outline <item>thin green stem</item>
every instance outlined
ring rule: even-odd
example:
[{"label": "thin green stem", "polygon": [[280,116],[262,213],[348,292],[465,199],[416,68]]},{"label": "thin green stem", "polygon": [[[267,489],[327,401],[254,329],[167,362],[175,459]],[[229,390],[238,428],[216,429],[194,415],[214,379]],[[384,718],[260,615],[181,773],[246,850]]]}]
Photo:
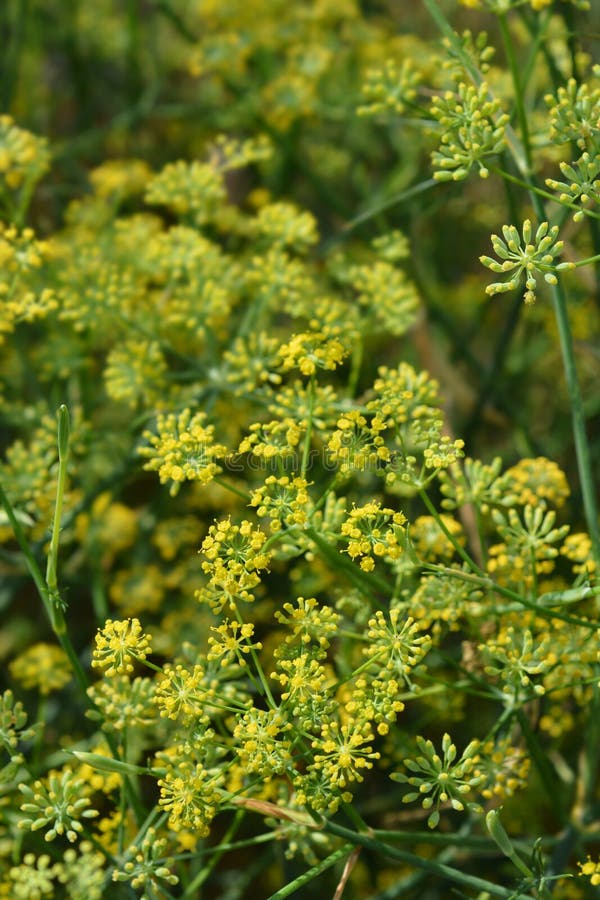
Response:
[{"label": "thin green stem", "polygon": [[344,572],[363,594],[373,601],[373,593],[382,593],[388,597],[392,595],[393,586],[378,576],[365,572],[345,557],[322,537],[313,527],[309,527],[304,531],[315,545],[322,556],[335,568]]},{"label": "thin green stem", "polygon": [[[566,266],[567,270],[571,270],[585,266],[600,261],[600,254],[595,255],[576,262],[569,262]],[[558,268],[560,269],[560,265]],[[600,216],[597,217],[600,218]]]},{"label": "thin green stem", "polygon": [[249,493],[238,488],[226,481],[216,476],[213,480],[217,484],[232,493],[244,500],[246,503],[250,503],[251,496]]},{"label": "thin green stem", "polygon": [[[363,846],[373,852],[402,862],[478,892],[486,892],[492,896],[509,899],[514,897],[514,892],[479,877],[470,875],[463,871],[394,847],[375,837],[357,832],[353,832],[333,822],[328,822],[324,827],[324,831],[338,836],[352,844]],[[530,894],[519,894],[520,900],[535,900]],[[460,836],[456,839],[460,843]]]},{"label": "thin green stem", "polygon": [[312,435],[314,403],[315,399],[315,377],[314,373],[310,378],[307,391],[308,397],[308,418],[302,456],[300,474],[303,479],[306,475],[310,458],[310,448]]},{"label": "thin green stem", "polygon": [[[250,655],[260,682],[262,692],[266,698],[269,706],[274,710],[278,709],[278,705],[275,700],[272,693],[266,676],[254,647],[250,646]],[[238,622],[243,625],[244,621],[239,611],[238,607],[234,605],[235,614]],[[251,673],[248,674],[252,677]]]},{"label": "thin green stem", "polygon": [[429,512],[452,545],[457,553],[475,574],[481,578],[487,577],[483,571],[464,549],[457,540],[455,536],[450,532],[441,516],[424,489],[420,489],[418,493]]},{"label": "thin green stem", "polygon": [[283,900],[302,888],[307,885],[328,869],[350,854],[354,849],[354,845],[350,843],[344,845],[288,884],[268,897],[267,900]]},{"label": "thin green stem", "polygon": [[[561,200],[557,195],[543,189],[536,185],[510,173],[498,166],[488,165],[489,170],[501,177],[505,180],[515,184],[540,197],[555,203],[566,209],[570,209],[576,212],[581,212],[586,216],[591,218],[600,220],[600,214],[592,210],[585,207],[581,207],[576,204],[569,201]],[[595,262],[598,257],[593,257],[582,262]],[[583,264],[576,262],[575,266]]]},{"label": "thin green stem", "polygon": [[66,485],[67,467],[69,452],[69,442],[70,430],[68,409],[62,404],[58,411],[58,451],[59,463],[54,518],[46,572],[46,585],[51,606],[53,628],[56,634],[63,633],[66,629],[66,624],[64,616],[64,603],[59,593],[57,578],[58,556],[64,494]]},{"label": "thin green stem", "polygon": [[0,482],[0,501],[5,511],[23,555],[25,562],[47,614],[50,623],[61,645],[69,660],[78,683],[85,696],[88,688],[88,682],[80,662],[66,630],[55,631],[55,613],[53,604],[49,596],[47,585],[18,520],[9,499]]},{"label": "thin green stem", "polygon": [[555,315],[558,328],[566,382],[571,405],[572,427],[586,522],[592,546],[592,553],[596,566],[596,570],[600,572],[600,532],[596,490],[592,467],[591,458],[580,386],[577,372],[572,334],[568,317],[566,296],[560,279],[551,289]]},{"label": "thin green stem", "polygon": [[507,20],[506,14],[500,14],[497,18],[508,64],[513,81],[516,111],[520,129],[524,155],[527,167],[526,172],[530,173],[532,169],[532,163],[530,139],[528,120],[524,99],[524,92],[521,80],[519,64],[514,49]]},{"label": "thin green stem", "polygon": [[600,623],[575,617],[557,610],[553,611],[540,604],[496,583],[484,574],[478,575],[465,572],[458,569],[427,563],[424,567],[426,571],[433,572],[477,584],[481,587],[492,591],[536,612],[539,616],[548,620],[558,619],[580,627],[596,631],[600,629]]}]

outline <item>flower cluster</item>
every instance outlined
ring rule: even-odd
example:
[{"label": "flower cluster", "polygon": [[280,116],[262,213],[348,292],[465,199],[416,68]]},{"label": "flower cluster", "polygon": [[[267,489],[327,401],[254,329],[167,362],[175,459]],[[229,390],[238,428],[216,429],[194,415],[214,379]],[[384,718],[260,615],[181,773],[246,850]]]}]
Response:
[{"label": "flower cluster", "polygon": [[134,618],[120,621],[106,620],[103,628],[98,630],[92,662],[92,666],[104,670],[107,676],[126,674],[132,672],[135,660],[144,660],[150,651],[150,636],[144,633],[141,624],[138,619]]},{"label": "flower cluster", "polygon": [[573,221],[580,222],[584,217],[584,209],[588,208],[588,204],[600,202],[600,154],[593,157],[586,151],[572,165],[565,161],[561,161],[559,165],[562,174],[568,181],[560,181],[553,179],[546,179],[546,183],[552,190],[560,192],[559,199],[561,203],[580,204],[581,208],[576,210],[573,216]]},{"label": "flower cluster", "polygon": [[407,521],[403,513],[384,507],[378,501],[373,501],[363,506],[352,508],[345,522],[341,526],[341,535],[348,541],[345,550],[352,560],[358,559],[362,571],[371,571],[375,568],[375,558],[395,560],[402,554],[405,531],[403,527]]},{"label": "flower cluster", "polygon": [[157,421],[158,435],[148,431],[143,434],[152,446],[139,448],[140,455],[148,458],[145,468],[152,471],[158,471],[161,483],[172,482],[170,490],[171,495],[175,495],[184,481],[197,481],[202,484],[208,483],[222,469],[214,460],[224,457],[227,452],[226,446],[214,442],[214,426],[210,425],[205,426],[206,415],[202,412],[192,415],[191,409],[186,409],[177,416],[173,414],[159,415]]},{"label": "flower cluster", "polygon": [[562,252],[563,242],[558,240],[559,226],[550,226],[548,222],[542,222],[533,235],[531,220],[525,220],[522,227],[522,238],[515,226],[502,226],[504,241],[496,235],[492,235],[492,244],[496,254],[502,262],[498,262],[487,256],[480,256],[481,263],[496,273],[514,273],[508,280],[487,285],[486,292],[490,295],[515,290],[525,280],[526,291],[524,297],[525,302],[530,304],[536,301],[537,278],[541,275],[546,282],[553,285],[557,283],[555,258]]},{"label": "flower cluster", "polygon": [[394,58],[385,61],[384,66],[367,70],[362,88],[364,102],[357,110],[359,115],[404,114],[415,101],[420,80],[420,74],[414,67],[412,60],[405,60],[400,67]]},{"label": "flower cluster", "polygon": [[434,176],[439,181],[465,179],[473,167],[477,166],[480,177],[486,178],[489,172],[483,161],[490,156],[499,154],[504,147],[506,126],[509,120],[508,114],[501,113],[501,103],[496,99],[490,99],[488,85],[483,81],[478,87],[460,82],[454,92],[450,91],[433,99],[430,113],[440,124],[442,131],[440,148],[432,153]]},{"label": "flower cluster", "polygon": [[146,833],[140,845],[133,845],[127,849],[119,866],[113,870],[112,878],[113,882],[130,882],[134,889],[143,888],[146,895],[159,891],[161,882],[171,885],[177,884],[180,880],[172,871],[173,861],[164,857],[167,840],[157,836],[156,829],[151,827]]},{"label": "flower cluster", "polygon": [[273,475],[266,477],[263,485],[251,494],[250,506],[256,507],[257,516],[261,518],[268,517],[270,521],[270,527],[273,532],[278,532],[284,527],[292,528],[297,525],[302,528],[307,525],[309,517],[310,501],[307,479],[297,476],[292,477],[286,476],[277,477]]},{"label": "flower cluster", "polygon": [[69,768],[64,768],[61,773],[51,771],[46,779],[36,781],[32,786],[20,783],[19,788],[25,799],[20,809],[25,814],[18,822],[19,828],[33,832],[45,828],[44,839],[51,842],[58,836],[65,835],[69,842],[74,843],[83,831],[82,819],[87,820],[99,815],[98,811],[92,808],[89,796],[82,792],[84,785]]},{"label": "flower cluster", "polygon": [[582,151],[589,150],[594,157],[600,150],[600,127],[599,123],[600,107],[600,88],[591,89],[587,83],[578,84],[575,78],[570,78],[564,86],[559,87],[556,96],[547,95],[545,99],[548,106],[551,123],[551,139],[560,144],[573,141]]},{"label": "flower cluster", "polygon": [[219,612],[227,604],[235,611],[236,601],[251,602],[256,598],[252,592],[260,583],[259,572],[268,568],[271,554],[263,549],[267,536],[259,529],[254,528],[249,520],[244,520],[238,525],[232,523],[229,518],[213,524],[202,544],[201,551],[203,556],[202,569],[209,578],[208,587],[200,589],[197,593],[198,600],[209,602],[215,612]]},{"label": "flower cluster", "polygon": [[460,811],[467,809],[480,813],[482,809],[480,804],[470,798],[474,790],[486,782],[487,776],[479,767],[478,753],[480,748],[479,741],[471,741],[458,759],[456,747],[447,733],[442,738],[443,759],[436,751],[432,741],[417,736],[417,746],[422,755],[404,760],[404,765],[413,774],[408,776],[401,772],[392,773],[393,780],[418,789],[404,795],[403,800],[406,804],[419,799],[424,810],[432,810],[428,816],[427,823],[430,828],[436,827],[440,818],[440,805],[449,805],[453,809]]},{"label": "flower cluster", "polygon": [[298,369],[303,376],[313,376],[318,369],[334,370],[342,363],[347,350],[338,338],[330,338],[323,333],[303,333],[294,335],[290,341],[280,347],[279,354],[281,367],[284,372],[294,368]]}]

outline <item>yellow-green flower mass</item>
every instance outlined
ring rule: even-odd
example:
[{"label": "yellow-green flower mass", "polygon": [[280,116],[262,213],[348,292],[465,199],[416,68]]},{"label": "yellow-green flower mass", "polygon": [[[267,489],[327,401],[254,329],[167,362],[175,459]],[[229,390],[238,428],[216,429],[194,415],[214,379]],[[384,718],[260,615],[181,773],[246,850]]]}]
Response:
[{"label": "yellow-green flower mass", "polygon": [[600,712],[600,528],[598,480],[600,84],[594,11],[584,0],[425,0],[418,4],[345,0],[162,0],[158,2],[7,0],[0,6],[0,628],[0,898],[87,900],[311,896],[367,900],[465,897],[592,900],[600,883],[598,748]]}]

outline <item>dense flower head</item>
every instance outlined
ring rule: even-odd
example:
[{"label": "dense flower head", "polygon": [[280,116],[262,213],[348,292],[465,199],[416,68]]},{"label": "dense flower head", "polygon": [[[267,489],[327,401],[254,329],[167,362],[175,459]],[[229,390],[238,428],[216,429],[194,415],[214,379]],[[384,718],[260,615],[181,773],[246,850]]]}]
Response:
[{"label": "dense flower head", "polygon": [[241,394],[255,390],[261,386],[276,385],[281,384],[282,376],[277,371],[280,342],[277,338],[262,331],[255,331],[245,337],[235,337],[230,349],[226,350],[223,355],[224,364],[223,368],[224,376],[228,384],[232,385],[234,392]]},{"label": "dense flower head", "polygon": [[596,564],[592,557],[591,550],[591,542],[589,535],[580,532],[567,535],[561,548],[561,554],[574,563],[573,571],[578,574],[590,574],[596,571]]},{"label": "dense flower head", "polygon": [[18,822],[19,828],[33,832],[45,828],[44,839],[50,841],[63,834],[71,844],[78,840],[84,826],[81,819],[89,819],[97,816],[99,812],[91,807],[91,800],[83,791],[83,782],[67,767],[60,772],[53,771],[43,780],[34,781],[33,787],[27,784],[20,784],[19,788],[25,799],[20,809],[25,814]]},{"label": "dense flower head", "polygon": [[10,868],[9,872],[12,895],[19,900],[29,900],[29,898],[41,898],[54,896],[55,885],[54,880],[61,871],[60,865],[52,860],[48,854],[41,854],[37,856],[31,852],[25,854],[21,863]]},{"label": "dense flower head", "polygon": [[160,711],[161,716],[187,723],[193,721],[200,721],[203,716],[204,709],[210,700],[214,699],[218,684],[217,680],[210,676],[204,666],[197,664],[190,667],[179,664],[164,667],[156,689],[156,693],[154,699]]},{"label": "dense flower head", "polygon": [[169,164],[149,182],[146,192],[146,201],[150,204],[160,204],[172,210],[181,218],[189,217],[194,224],[202,225],[214,218],[217,208],[226,200],[226,190],[222,174],[212,164],[195,161],[190,163],[180,160]]},{"label": "dense flower head", "polygon": [[263,710],[253,707],[242,715],[236,723],[233,734],[237,742],[236,752],[246,772],[259,774],[268,782],[274,775],[289,771],[292,765],[291,742],[287,734],[291,729],[291,725],[284,714],[278,709]]},{"label": "dense flower head", "polygon": [[488,170],[483,161],[486,157],[500,153],[505,144],[505,129],[510,117],[501,112],[500,100],[490,99],[488,86],[484,81],[478,87],[460,82],[455,91],[448,91],[442,96],[434,97],[431,107],[431,114],[440,124],[442,130],[440,148],[431,155],[436,180],[460,180],[465,178],[474,166],[478,167],[479,175],[484,178],[488,176]]},{"label": "dense flower head", "polygon": [[[409,528],[409,534],[414,550],[422,561],[429,561],[435,559],[451,558],[455,552],[455,546],[433,516],[420,516],[412,522]],[[447,530],[460,544],[464,543],[461,524],[450,516],[442,515],[441,521]]]},{"label": "dense flower head", "polygon": [[191,827],[199,837],[205,837],[209,832],[210,823],[219,810],[221,799],[219,788],[222,776],[209,773],[200,762],[195,763],[185,759],[179,761],[174,761],[164,776],[158,780],[160,791],[159,806],[169,814],[169,827],[176,831]]},{"label": "dense flower head", "polygon": [[225,604],[229,604],[235,610],[235,601],[253,602],[254,596],[253,591],[261,581],[258,573],[267,569],[270,561],[270,552],[262,550],[267,536],[259,529],[254,528],[251,522],[243,520],[239,525],[232,523],[230,519],[223,519],[211,526],[207,536],[202,543],[201,552],[203,556],[202,569],[209,579],[209,591],[200,590],[197,594],[199,600],[207,599],[215,612],[219,612]]},{"label": "dense flower head", "polygon": [[291,256],[284,248],[275,245],[262,255],[253,256],[244,274],[246,285],[251,294],[260,297],[262,306],[268,308],[281,308],[295,318],[312,307],[312,299],[315,293],[315,286],[310,270],[304,261]]},{"label": "dense flower head", "polygon": [[533,507],[545,504],[558,508],[562,507],[569,496],[570,490],[565,474],[555,461],[543,457],[531,458],[525,457],[504,471],[497,484],[497,489],[510,496],[512,503],[524,506],[529,505]]},{"label": "dense flower head", "polygon": [[134,408],[142,402],[157,403],[164,395],[166,388],[165,375],[168,368],[158,342],[133,339],[124,342],[111,350],[108,356],[104,376],[108,395]]},{"label": "dense flower head", "polygon": [[314,649],[310,647],[305,651],[303,647],[293,658],[287,659],[280,654],[277,660],[277,670],[271,674],[271,678],[281,686],[282,709],[291,711],[291,715],[306,729],[314,728],[316,724],[334,713],[335,703],[331,694],[331,680],[324,666],[315,656]]},{"label": "dense flower head", "polygon": [[486,670],[489,674],[498,676],[503,683],[502,688],[506,704],[514,703],[522,693],[540,696],[546,691],[542,683],[534,681],[533,677],[543,674],[549,670],[553,664],[553,659],[549,652],[551,642],[535,640],[529,629],[520,630],[510,626],[480,648],[485,659],[489,661]]},{"label": "dense flower head", "polygon": [[214,441],[214,425],[205,425],[206,414],[202,412],[192,414],[191,409],[185,409],[177,416],[172,413],[166,415],[160,414],[157,419],[158,435],[146,430],[144,436],[151,446],[139,448],[139,454],[149,459],[144,468],[153,471],[158,471],[161,483],[172,482],[170,492],[174,496],[184,481],[198,481],[202,484],[206,484],[223,469],[214,461],[226,455],[227,450],[225,446]]},{"label": "dense flower head", "polygon": [[508,486],[497,487],[497,480],[502,468],[502,457],[495,457],[490,464],[468,457],[463,460],[462,464],[455,464],[440,473],[440,481],[441,491],[444,496],[442,503],[442,508],[452,510],[470,503],[475,503],[484,513],[488,512],[490,504],[504,503],[512,503],[514,499],[512,495],[507,493]]},{"label": "dense flower head", "polygon": [[460,43],[460,53],[452,41],[447,37],[442,38],[442,42],[446,55],[442,65],[445,71],[449,72],[452,79],[458,83],[463,82],[465,70],[464,59],[465,54],[484,76],[489,70],[491,61],[495,53],[495,48],[488,43],[488,35],[484,30],[474,35],[470,29],[466,29],[458,36]]},{"label": "dense flower head", "polygon": [[415,287],[402,270],[386,259],[380,258],[372,263],[360,265],[349,265],[347,277],[357,294],[358,303],[360,304],[363,321],[372,323],[371,327],[376,331],[397,335],[403,335],[416,321],[420,305],[420,300]]},{"label": "dense flower head", "polygon": [[275,532],[279,531],[285,526],[290,528],[296,526],[304,527],[308,522],[310,507],[310,499],[308,491],[308,483],[305,478],[297,476],[284,476],[278,477],[271,475],[266,478],[263,486],[254,491],[249,504],[255,508],[259,518],[269,517],[271,530]]},{"label": "dense flower head", "polygon": [[239,444],[238,454],[251,452],[254,456],[265,460],[293,458],[297,456],[297,449],[303,436],[303,429],[296,419],[285,417],[263,423],[257,422],[250,425],[247,434]]},{"label": "dense flower head", "polygon": [[504,225],[502,230],[504,240],[494,234],[491,238],[494,250],[502,263],[486,256],[480,256],[481,263],[496,273],[514,272],[506,281],[494,283],[487,286],[486,293],[491,295],[516,289],[525,280],[526,291],[523,300],[530,305],[536,300],[537,279],[541,274],[546,282],[552,285],[557,283],[555,258],[562,252],[563,242],[557,240],[559,229],[556,225],[551,227],[548,222],[541,222],[534,235],[530,219],[524,221],[522,228],[522,238],[515,226]]},{"label": "dense flower head", "polygon": [[372,769],[380,754],[372,749],[371,743],[375,739],[370,724],[357,721],[339,724],[335,720],[322,724],[320,737],[311,743],[315,752],[313,761],[308,770],[324,778],[333,786],[344,791],[354,782],[363,782],[366,770]]},{"label": "dense flower head", "polygon": [[559,86],[556,96],[549,94],[545,99],[550,111],[552,140],[559,144],[573,140],[582,151],[591,150],[595,156],[600,147],[600,87],[591,88],[586,82],[578,84],[575,78],[569,78],[565,86]]},{"label": "dense flower head", "polygon": [[400,684],[410,685],[410,674],[432,647],[431,637],[422,630],[421,624],[409,617],[397,606],[390,610],[388,617],[379,609],[369,621],[367,630],[368,644],[363,650],[364,656],[370,661],[370,668],[376,669],[381,679],[385,671],[386,677],[392,677]]},{"label": "dense flower head", "polygon": [[290,341],[280,347],[279,354],[281,368],[283,372],[296,368],[305,376],[313,376],[318,369],[333,370],[342,364],[344,357],[349,352],[337,338],[331,338],[320,332],[307,332],[294,335]]},{"label": "dense flower head", "polygon": [[346,552],[353,560],[357,558],[363,571],[373,571],[376,558],[396,560],[403,551],[404,531],[403,525],[407,522],[403,513],[384,507],[377,501],[373,501],[361,507],[353,507],[341,528],[341,533],[347,540]]},{"label": "dense flower head", "polygon": [[432,741],[417,736],[417,746],[421,755],[405,759],[403,764],[413,774],[408,776],[401,772],[393,773],[392,779],[418,789],[403,796],[403,802],[408,803],[419,800],[424,810],[432,810],[427,821],[429,828],[436,827],[440,819],[439,807],[446,804],[459,811],[469,809],[475,812],[481,811],[480,804],[471,799],[473,790],[486,782],[486,776],[478,766],[479,741],[471,741],[457,760],[457,749],[447,732],[442,739],[443,759],[436,751]]},{"label": "dense flower head", "polygon": [[241,623],[237,621],[226,620],[218,626],[211,626],[212,635],[208,639],[209,650],[207,656],[208,660],[219,660],[221,666],[230,665],[232,661],[236,661],[242,666],[246,665],[245,656],[253,651],[262,649],[262,643],[250,641],[254,633],[254,625],[250,623]]},{"label": "dense flower head", "polygon": [[546,179],[546,183],[553,191],[560,191],[559,197],[560,203],[580,204],[581,208],[575,210],[573,221],[580,222],[584,217],[584,209],[588,208],[589,203],[600,203],[600,154],[593,157],[586,151],[571,165],[565,161],[561,161],[559,165],[561,172],[568,180],[563,182],[555,179]]},{"label": "dense flower head", "polygon": [[58,302],[55,291],[48,286],[45,269],[52,256],[52,246],[48,241],[40,240],[31,228],[19,229],[13,225],[6,225],[0,221],[0,300],[2,304],[2,311],[0,319],[0,344],[4,339],[4,335],[13,331],[20,322],[32,322],[46,318],[58,308]]},{"label": "dense flower head", "polygon": [[103,670],[108,677],[133,672],[135,660],[144,660],[150,651],[150,636],[143,633],[142,625],[137,618],[123,620],[116,620],[108,619],[102,628],[98,630],[95,642],[96,646],[93,653],[92,666]]},{"label": "dense flower head", "polygon": [[372,467],[374,469],[389,461],[391,455],[382,435],[387,426],[386,422],[376,415],[368,418],[357,409],[346,411],[338,420],[336,429],[331,436],[328,442],[328,449],[332,460],[340,465],[342,472],[348,472],[354,470],[362,471]]},{"label": "dense flower head", "polygon": [[130,882],[134,889],[143,888],[147,896],[160,890],[160,882],[170,885],[176,885],[179,881],[179,877],[172,872],[173,860],[165,856],[165,851],[167,847],[167,838],[159,838],[155,828],[149,827],[139,845],[133,844],[125,852],[119,866],[113,870],[112,880],[116,882]]},{"label": "dense flower head", "polygon": [[89,175],[89,179],[95,194],[103,198],[111,198],[118,201],[141,193],[152,176],[152,170],[146,161],[142,159],[111,159],[94,168]]},{"label": "dense flower head", "polygon": [[291,203],[280,202],[266,204],[259,209],[253,224],[253,228],[259,236],[275,246],[288,247],[292,248],[297,252],[306,252],[318,239],[318,234],[316,220],[308,211],[301,211]]},{"label": "dense flower head", "polygon": [[304,648],[313,646],[324,650],[329,647],[331,638],[336,634],[341,618],[340,614],[330,607],[321,603],[314,597],[306,598],[301,596],[296,598],[295,603],[285,602],[281,610],[276,610],[274,615],[276,620],[291,630],[291,634],[287,634],[284,640],[286,644],[298,644]]},{"label": "dense flower head", "polygon": [[400,66],[395,59],[389,58],[380,67],[368,69],[365,74],[365,80],[362,86],[362,91],[364,102],[357,110],[359,115],[374,115],[391,114],[402,115],[413,103],[417,96],[417,89],[421,80],[420,74],[410,59],[404,60]]},{"label": "dense flower head", "polygon": [[129,673],[112,675],[93,684],[88,688],[87,694],[94,708],[87,711],[86,716],[92,720],[100,722],[103,732],[124,734],[134,728],[146,728],[155,724],[157,717],[157,711],[154,702],[154,696],[156,692],[156,684],[153,679],[139,676],[132,679]]}]

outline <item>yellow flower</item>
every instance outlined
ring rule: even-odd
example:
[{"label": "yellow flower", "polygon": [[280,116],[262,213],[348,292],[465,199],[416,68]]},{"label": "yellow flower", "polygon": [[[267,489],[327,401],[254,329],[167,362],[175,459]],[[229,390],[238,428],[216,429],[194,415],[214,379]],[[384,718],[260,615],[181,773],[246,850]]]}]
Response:
[{"label": "yellow flower", "polygon": [[102,629],[98,630],[95,641],[95,648],[93,652],[92,667],[103,669],[108,676],[120,674],[127,674],[133,671],[135,660],[144,660],[151,649],[149,635],[143,633],[141,624],[137,618],[118,621],[107,619]]}]

